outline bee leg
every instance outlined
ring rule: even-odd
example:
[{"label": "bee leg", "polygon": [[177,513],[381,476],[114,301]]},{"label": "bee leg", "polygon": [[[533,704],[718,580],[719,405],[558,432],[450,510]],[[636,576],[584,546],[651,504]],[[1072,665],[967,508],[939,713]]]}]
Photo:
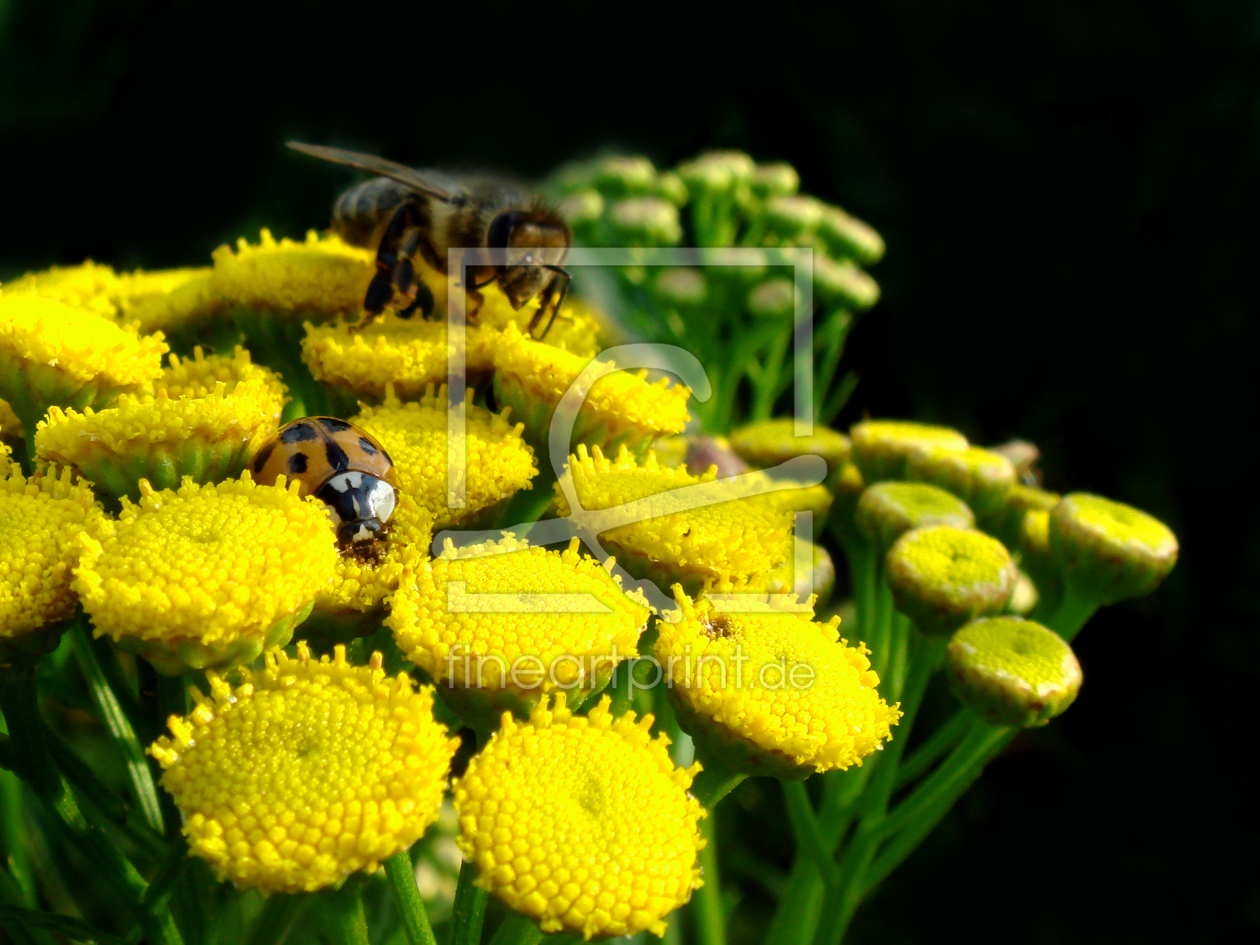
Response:
[{"label": "bee leg", "polygon": [[[382,235],[376,258],[376,272],[366,293],[364,308],[371,315],[379,315],[393,299],[398,280],[400,260],[406,260],[411,265],[408,257],[416,251],[415,241],[411,238],[413,233],[419,233],[422,222],[420,209],[414,200],[406,200],[396,209]],[[411,254],[402,252],[410,244]]]},{"label": "bee leg", "polygon": [[399,318],[410,319],[418,309],[422,318],[426,320],[430,318],[436,307],[435,299],[431,290],[423,281],[417,281],[415,288],[415,298],[408,306],[397,313]]},{"label": "bee leg", "polygon": [[[559,267],[549,266],[545,267],[554,274],[543,293],[539,306],[531,320],[527,329],[531,337],[540,340],[546,337],[558,315],[571,283],[571,274]],[[551,309],[549,318],[545,327],[540,335],[536,336],[532,333],[549,308]]]}]

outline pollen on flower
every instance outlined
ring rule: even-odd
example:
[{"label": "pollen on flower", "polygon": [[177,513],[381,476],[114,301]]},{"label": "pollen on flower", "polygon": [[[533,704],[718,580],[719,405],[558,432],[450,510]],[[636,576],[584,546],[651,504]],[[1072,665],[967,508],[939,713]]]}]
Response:
[{"label": "pollen on flower", "polygon": [[499,896],[508,906],[536,920],[544,932],[568,931],[582,934],[586,939],[634,934],[644,930],[664,935],[667,915],[686,901],[701,884],[696,855],[703,845],[697,826],[704,810],[687,792],[700,765],[683,770],[672,764],[665,737],[650,737],[651,715],[637,721],[633,713],[614,719],[607,697],[585,717],[575,716],[557,700],[554,706],[542,701],[524,723],[505,715],[502,726],[454,785],[454,802],[460,821],[459,847],[478,868],[477,884]]},{"label": "pollen on flower", "polygon": [[12,641],[70,616],[78,603],[71,587],[72,571],[80,556],[79,534],[102,517],[89,484],[75,478],[69,470],[53,470],[27,479],[2,456],[0,461],[0,538],[0,663]]},{"label": "pollen on flower", "polygon": [[310,230],[303,243],[287,239],[275,240],[269,230],[263,228],[256,246],[240,238],[235,252],[225,244],[213,252],[212,291],[224,305],[255,312],[291,315],[297,321],[310,317],[360,312],[368,285],[375,271],[372,251],[347,244],[336,236],[321,236]]},{"label": "pollen on flower", "polygon": [[424,554],[412,555],[414,579],[404,582],[391,601],[387,620],[403,653],[435,679],[442,697],[458,705],[463,714],[491,725],[503,709],[526,710],[543,694],[558,691],[580,699],[603,687],[620,660],[637,655],[637,642],[651,612],[640,594],[627,594],[606,566],[579,553],[576,538],[563,552],[532,546],[509,536],[498,542],[456,549],[449,541],[443,554],[429,564]]},{"label": "pollen on flower", "polygon": [[63,267],[54,266],[46,270],[29,273],[3,286],[3,293],[10,295],[32,294],[55,300],[111,318],[117,315],[115,298],[123,281],[111,267],[88,260],[79,265]]},{"label": "pollen on flower", "polygon": [[271,650],[262,671],[242,670],[242,682],[233,689],[214,672],[207,674],[211,696],[192,690],[197,706],[187,717],[170,717],[171,735],[159,738],[149,750],[163,768],[162,785],[172,794],[182,814],[191,853],[208,861],[218,876],[244,888],[291,893],[321,889],[358,870],[373,871],[382,860],[414,844],[437,817],[457,741],[433,718],[433,689],[416,686],[406,674],[387,677],[378,652],[366,667],[347,664],[343,647],[317,660],[301,642],[295,659]]},{"label": "pollen on flower", "polygon": [[81,538],[84,550],[74,583],[98,635],[107,635],[169,674],[253,660],[268,647],[286,643],[334,572],[336,553],[332,527],[322,504],[299,497],[297,483],[260,486],[245,478],[205,486],[186,481],[178,490],[155,491],[143,482],[139,504],[124,500],[119,520],[102,522],[99,528]]},{"label": "pollen on flower", "polygon": [[879,681],[864,646],[850,647],[838,635],[839,618],[823,623],[811,620],[808,614],[777,612],[767,605],[762,612],[722,613],[707,599],[696,603],[678,593],[682,617],[675,625],[662,620],[655,653],[671,679],[670,693],[683,726],[700,744],[734,770],[801,779],[810,773],[855,765],[890,738],[890,728],[901,717],[897,707],[889,707],[876,691]]},{"label": "pollen on flower", "polygon": [[251,363],[248,354],[239,347],[233,357],[204,357],[199,347],[191,360],[171,355],[171,366],[156,383],[156,395],[122,395],[115,406],[96,411],[89,407],[80,412],[52,407],[35,432],[36,452],[42,460],[72,465],[112,495],[138,498],[141,478],[158,488],[176,488],[186,474],[198,482],[218,480],[238,475],[254,451],[276,427],[286,390],[274,372]]},{"label": "pollen on flower", "polygon": [[[690,418],[686,405],[691,390],[666,378],[649,384],[645,372],[615,371],[585,388],[583,398],[574,404],[576,415],[572,434],[575,441],[600,447],[610,454],[624,444],[633,452],[640,453],[655,439],[681,432]],[[522,336],[515,323],[510,323],[492,350],[496,399],[524,421],[528,439],[538,447],[547,442],[552,416],[564,395],[590,363],[591,358]]]},{"label": "pollen on flower", "polygon": [[522,440],[522,425],[509,423],[507,411],[496,415],[471,403],[471,391],[465,405],[464,508],[452,508],[448,492],[448,401],[445,384],[435,390],[430,387],[419,401],[401,402],[390,390],[382,406],[366,408],[350,421],[376,437],[393,460],[401,491],[408,493],[432,515],[435,530],[455,524],[468,526],[522,489],[529,488],[538,471],[532,449]]},{"label": "pollen on flower", "polygon": [[[615,460],[609,460],[597,446],[590,452],[581,444],[570,459],[566,475],[556,486],[562,516],[573,514],[563,488],[568,476],[583,510],[612,510],[638,500],[645,500],[628,524],[614,524],[616,516],[605,517],[610,524],[599,531],[600,539],[635,578],[650,579],[666,588],[680,582],[690,594],[719,583],[745,584],[759,579],[786,562],[790,554],[791,512],[766,501],[764,494],[733,498],[742,494],[734,483],[718,481],[712,471],[695,477],[682,467],[672,469],[661,466],[652,452],[640,463],[623,447]],[[702,484],[708,486],[697,507],[687,510],[673,490]]]}]

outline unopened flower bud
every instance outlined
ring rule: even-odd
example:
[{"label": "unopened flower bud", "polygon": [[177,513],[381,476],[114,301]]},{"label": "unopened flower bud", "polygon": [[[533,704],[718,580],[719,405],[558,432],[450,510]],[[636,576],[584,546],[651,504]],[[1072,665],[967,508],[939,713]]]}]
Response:
[{"label": "unopened flower bud", "polygon": [[1062,575],[1052,559],[1049,542],[1049,526],[1050,512],[1042,509],[1031,509],[1024,514],[1020,526],[1019,538],[1015,546],[1019,550],[1021,565],[1035,584],[1040,598],[1056,598],[1062,592]]},{"label": "unopened flower bud", "polygon": [[1176,563],[1179,547],[1175,534],[1157,519],[1128,505],[1084,492],[1066,495],[1049,516],[1049,549],[1065,580],[1077,593],[1105,604],[1146,595],[1157,587]]},{"label": "unopened flower bud", "polygon": [[897,609],[909,617],[927,635],[948,635],[975,618],[1000,612],[1012,594],[1017,569],[1006,548],[995,539],[977,530],[936,525],[917,528],[903,534],[892,547],[886,558],[887,577]]},{"label": "unopened flower bud", "polygon": [[793,282],[786,278],[773,278],[758,285],[748,295],[748,308],[752,315],[761,318],[786,320],[793,317],[795,306],[795,288]]},{"label": "unopened flower bud", "polygon": [[886,551],[905,533],[915,528],[928,525],[949,525],[959,528],[971,528],[974,524],[974,516],[965,503],[955,496],[937,487],[925,483],[879,482],[866,488],[859,500],[856,511],[856,522],[862,533],[882,551]]},{"label": "unopened flower bud", "polygon": [[1002,505],[990,513],[981,517],[980,524],[983,529],[1001,540],[1010,548],[1018,547],[1020,543],[1020,534],[1024,517],[1029,511],[1038,510],[1047,512],[1057,504],[1061,497],[1059,494],[1017,484],[1007,491]]},{"label": "unopened flower bud", "polygon": [[876,281],[851,261],[846,259],[837,261],[823,255],[816,255],[814,261],[814,280],[815,290],[823,304],[829,306],[840,306],[859,311],[869,309],[879,300],[880,290]]},{"label": "unopened flower bud", "polygon": [[829,252],[838,257],[852,257],[860,263],[868,265],[878,262],[884,254],[885,248],[884,240],[873,228],[837,207],[824,205],[824,212],[817,232]]},{"label": "unopened flower bud", "polygon": [[994,452],[976,447],[959,450],[937,447],[930,447],[911,454],[906,461],[906,475],[909,480],[927,482],[945,489],[965,500],[979,518],[994,514],[1002,507],[1006,494],[1016,482],[1016,470],[1009,459]]},{"label": "unopened flower bud", "polygon": [[665,246],[677,244],[681,238],[682,230],[677,207],[665,200],[655,197],[632,197],[615,202],[609,210],[609,222],[617,238],[632,246]]},{"label": "unopened flower bud", "polygon": [[593,175],[595,186],[602,192],[614,200],[627,197],[645,195],[652,192],[656,179],[656,171],[651,161],[643,156],[611,156],[596,162]]},{"label": "unopened flower bud", "polygon": [[761,468],[771,467],[802,455],[818,455],[825,460],[831,473],[837,471],[850,456],[850,440],[843,434],[824,426],[814,425],[812,435],[796,437],[794,418],[776,418],[752,423],[732,433],[730,446],[753,466]]},{"label": "unopened flower bud", "polygon": [[980,618],[966,625],[953,636],[947,648],[947,664],[951,687],[961,702],[992,724],[1023,727],[1039,726],[1065,711],[1078,694],[1082,680],[1080,666],[1070,646],[1054,632],[1034,622],[1017,617]]},{"label": "unopened flower bud", "polygon": [[702,272],[694,268],[672,267],[661,269],[657,275],[654,284],[657,295],[663,300],[685,308],[698,306],[705,300],[707,293],[707,283]]},{"label": "unopened flower bud", "polygon": [[687,202],[689,196],[687,188],[681,177],[675,171],[665,171],[658,174],[654,189],[655,195],[670,202],[676,206],[681,206]]},{"label": "unopened flower bud", "polygon": [[604,199],[598,191],[591,189],[584,189],[570,194],[562,199],[558,205],[558,210],[565,221],[572,227],[577,227],[597,221],[601,216],[604,206]]},{"label": "unopened flower bud", "polygon": [[803,241],[814,232],[822,220],[824,206],[815,198],[802,194],[770,197],[762,207],[763,223],[767,234],[778,238],[774,241],[790,245]]},{"label": "unopened flower bud", "polygon": [[1040,596],[1038,589],[1032,578],[1022,569],[1017,571],[1014,587],[1006,608],[1007,613],[1018,616],[1026,616],[1039,604]]},{"label": "unopened flower bud", "polygon": [[950,428],[905,421],[867,420],[854,425],[850,431],[852,446],[852,458],[867,483],[905,478],[907,459],[916,452],[935,447],[958,450],[966,449],[969,443],[962,434]]},{"label": "unopened flower bud", "polygon": [[748,155],[737,151],[716,151],[703,154],[694,159],[679,166],[676,172],[693,195],[698,193],[715,194],[728,192],[751,181],[755,173],[756,165]]},{"label": "unopened flower bud", "polygon": [[800,180],[797,171],[789,164],[784,161],[757,165],[751,184],[752,192],[761,199],[795,194],[799,188]]}]

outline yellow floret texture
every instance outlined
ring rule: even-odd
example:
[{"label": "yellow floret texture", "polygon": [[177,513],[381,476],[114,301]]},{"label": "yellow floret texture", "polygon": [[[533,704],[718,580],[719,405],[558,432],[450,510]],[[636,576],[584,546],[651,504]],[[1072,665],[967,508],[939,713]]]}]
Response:
[{"label": "yellow floret texture", "polygon": [[700,883],[696,854],[703,845],[697,825],[704,812],[687,791],[699,766],[679,770],[670,760],[665,739],[650,737],[651,715],[636,723],[633,713],[613,719],[606,698],[585,717],[574,716],[562,706],[540,703],[526,723],[505,716],[502,726],[455,784],[455,805],[460,821],[459,847],[478,868],[478,884],[499,896],[508,906],[536,920],[544,932],[571,931],[589,938],[627,935],[646,930],[660,936],[666,931],[664,917],[687,900]]},{"label": "yellow floret texture", "polygon": [[7,464],[7,458],[0,458],[0,488],[0,641],[21,636],[71,616],[77,603],[71,588],[72,572],[80,556],[79,535],[101,517],[89,484],[76,480],[69,470],[52,471],[27,479]]},{"label": "yellow floret texture", "polygon": [[331,578],[337,558],[332,528],[323,504],[299,497],[297,483],[260,486],[246,478],[201,486],[187,482],[177,490],[156,492],[144,486],[139,504],[126,501],[118,520],[105,522],[95,535],[83,536],[84,553],[74,583],[98,635],[106,634],[122,643],[151,641],[176,650],[186,643],[196,647],[228,647],[246,640],[260,644],[274,625],[302,617]]},{"label": "yellow floret texture", "polygon": [[379,652],[366,667],[347,664],[343,646],[316,661],[303,643],[294,659],[272,650],[262,672],[242,671],[242,682],[233,689],[215,673],[208,674],[211,697],[192,690],[197,706],[187,717],[171,717],[171,735],[160,738],[149,750],[163,768],[162,785],[172,794],[184,818],[184,831],[192,853],[205,859],[220,877],[244,888],[291,893],[314,890],[333,884],[356,870],[373,870],[384,859],[411,846],[437,817],[451,760],[458,743],[432,715],[433,689],[417,687],[405,674],[386,677]]},{"label": "yellow floret texture", "polygon": [[367,287],[375,271],[372,251],[348,245],[336,236],[320,236],[311,230],[303,243],[287,239],[275,240],[269,230],[263,228],[257,246],[239,239],[235,252],[228,246],[221,246],[212,253],[214,264],[211,286],[215,297],[225,305],[261,312],[329,315],[360,312]]},{"label": "yellow floret texture", "polygon": [[432,515],[435,529],[466,523],[528,486],[537,472],[533,450],[523,441],[521,424],[511,424],[506,413],[494,414],[471,403],[471,391],[466,402],[463,466],[464,508],[453,508],[448,491],[448,404],[445,385],[436,390],[429,389],[419,401],[403,402],[390,395],[380,407],[368,407],[350,421],[377,438],[393,459],[401,490],[409,494]]},{"label": "yellow floret texture", "polygon": [[876,690],[879,682],[864,647],[850,647],[838,635],[838,617],[826,623],[811,620],[807,614],[775,612],[768,607],[761,612],[719,612],[707,599],[695,603],[680,595],[681,619],[675,624],[660,620],[656,654],[672,683],[670,691],[685,727],[690,723],[693,737],[730,763],[734,761],[747,772],[793,777],[858,764],[891,737],[890,728],[901,716],[897,708],[888,706]]}]

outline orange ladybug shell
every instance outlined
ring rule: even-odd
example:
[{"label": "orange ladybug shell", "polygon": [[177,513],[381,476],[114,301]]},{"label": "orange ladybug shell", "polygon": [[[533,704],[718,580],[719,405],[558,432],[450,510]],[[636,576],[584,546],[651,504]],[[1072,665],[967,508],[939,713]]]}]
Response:
[{"label": "orange ladybug shell", "polygon": [[280,475],[300,482],[303,496],[313,494],[333,476],[346,471],[362,472],[380,478],[397,489],[397,480],[392,460],[377,440],[365,431],[341,419],[319,416],[302,418],[288,423],[260,448],[252,463],[253,479],[261,484],[274,484]]}]

